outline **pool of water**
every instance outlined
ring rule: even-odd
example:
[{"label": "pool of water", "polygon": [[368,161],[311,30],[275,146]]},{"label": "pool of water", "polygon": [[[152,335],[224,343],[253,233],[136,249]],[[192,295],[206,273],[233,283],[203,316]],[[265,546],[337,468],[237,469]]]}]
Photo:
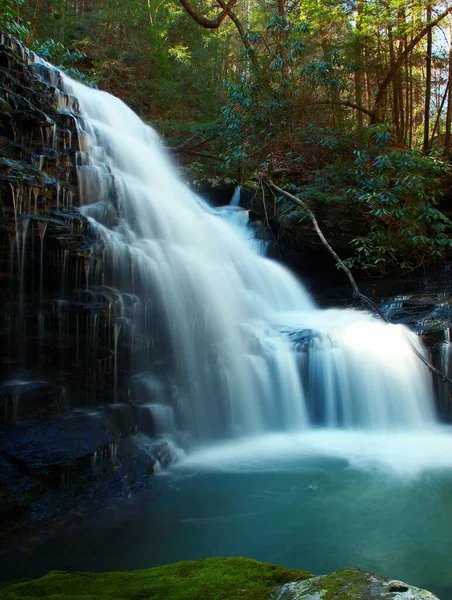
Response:
[{"label": "pool of water", "polygon": [[204,449],[191,455],[167,472],[155,477],[152,494],[140,508],[96,515],[95,519],[69,531],[61,530],[56,538],[45,540],[38,537],[25,541],[19,551],[1,561],[9,576],[38,575],[50,569],[94,570],[131,570],[180,560],[212,556],[241,555],[320,573],[351,566],[384,574],[433,591],[443,600],[452,599],[452,434],[450,429],[440,428],[425,434],[371,434],[319,431],[301,435],[271,435]]}]

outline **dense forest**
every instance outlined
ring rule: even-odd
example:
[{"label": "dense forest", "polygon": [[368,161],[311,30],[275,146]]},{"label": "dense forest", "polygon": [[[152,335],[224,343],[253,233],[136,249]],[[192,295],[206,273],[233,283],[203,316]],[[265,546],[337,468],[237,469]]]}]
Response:
[{"label": "dense forest", "polygon": [[[452,8],[449,1],[407,0],[228,0],[103,0],[1,0],[0,25],[49,61],[63,66],[69,74],[120,97],[161,133],[185,176],[190,181],[211,177],[229,177],[270,194],[263,182],[270,179],[301,199],[312,209],[352,266],[372,271],[410,270],[418,266],[445,260],[452,242],[447,200],[452,146]],[[278,194],[274,199],[279,223],[297,235],[310,227],[305,209]]]}]

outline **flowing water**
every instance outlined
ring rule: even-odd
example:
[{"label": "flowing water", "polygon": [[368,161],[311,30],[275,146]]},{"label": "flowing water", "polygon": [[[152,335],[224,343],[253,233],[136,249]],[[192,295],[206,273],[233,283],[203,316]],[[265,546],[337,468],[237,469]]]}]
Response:
[{"label": "flowing water", "polygon": [[445,592],[452,587],[452,436],[436,420],[429,373],[412,351],[413,344],[422,350],[415,336],[402,326],[388,325],[361,311],[319,310],[299,281],[287,269],[265,257],[265,244],[250,230],[236,194],[230,206],[215,210],[179,182],[155,132],[116,98],[64,78],[65,95],[61,95],[61,110],[72,110],[75,105],[70,96],[78,98],[80,150],[78,172],[83,205],[81,209],[103,240],[103,268],[109,279],[87,265],[85,276],[86,288],[109,287],[119,300],[121,315],[115,319],[115,402],[119,393],[117,357],[126,334],[129,341],[138,401],[149,409],[157,426],[169,436],[182,432],[190,434],[186,458],[154,479],[155,494],[141,511],[118,527],[110,514],[98,516],[94,527],[62,535],[22,562],[21,574],[42,572],[49,568],[129,569],[200,556],[241,554],[320,572],[347,566],[367,568]]},{"label": "flowing water", "polygon": [[[112,283],[119,293],[134,295],[133,311],[125,308],[115,330],[115,345],[127,327],[154,342],[155,356],[163,364],[158,373],[141,355],[134,360],[143,366],[143,380],[158,380],[160,388],[157,403],[172,407],[177,427],[193,436],[195,446],[208,440],[281,431],[309,430],[313,425],[368,429],[423,428],[435,425],[429,377],[409,345],[419,343],[405,328],[383,324],[367,314],[351,311],[319,310],[298,280],[282,266],[264,257],[264,246],[247,227],[246,216],[238,207],[238,189],[229,207],[213,210],[179,181],[155,133],[118,99],[64,78],[65,92],[77,97],[81,116],[78,120],[82,149],[78,174],[82,195],[82,210],[105,241],[104,263],[110,263]],[[120,218],[112,220],[104,206],[113,205]],[[141,400],[152,403],[152,395]]]}]

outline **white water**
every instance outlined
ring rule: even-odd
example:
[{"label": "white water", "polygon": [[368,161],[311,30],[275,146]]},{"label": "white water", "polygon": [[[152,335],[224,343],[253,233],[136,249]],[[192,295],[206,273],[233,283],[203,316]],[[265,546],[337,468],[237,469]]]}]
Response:
[{"label": "white water", "polygon": [[[423,429],[434,426],[435,420],[428,372],[413,352],[409,343],[419,345],[415,336],[402,326],[389,326],[362,312],[318,309],[299,281],[284,267],[262,256],[264,247],[247,226],[247,219],[235,195],[232,206],[214,210],[180,182],[155,133],[118,99],[63,77],[65,90],[78,98],[82,118],[79,122],[81,148],[79,174],[84,212],[106,241],[105,265],[110,265],[113,284],[122,298],[118,338],[130,331],[141,344],[133,359],[152,380],[159,380],[157,398],[143,390],[142,403],[158,403],[159,419],[170,414],[176,428],[190,432],[197,441],[260,434],[267,432],[309,430],[315,425],[382,431]],[[116,205],[121,217],[117,222],[110,206]],[[315,334],[305,333],[302,342],[298,333],[311,329]],[[161,403],[173,408],[165,413]],[[125,295],[134,302],[124,302]]]}]

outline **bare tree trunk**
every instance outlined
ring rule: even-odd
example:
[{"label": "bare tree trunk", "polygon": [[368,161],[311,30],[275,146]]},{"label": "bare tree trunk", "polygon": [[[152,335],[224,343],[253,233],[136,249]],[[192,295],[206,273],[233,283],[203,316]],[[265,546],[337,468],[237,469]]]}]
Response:
[{"label": "bare tree trunk", "polygon": [[448,92],[449,83],[448,83],[444,92],[437,114],[432,132],[430,139],[430,146],[431,146],[435,138],[436,134],[440,135],[440,125],[441,115],[444,107]]},{"label": "bare tree trunk", "polygon": [[[397,71],[393,78],[392,87],[393,116],[393,121],[396,134],[396,139],[400,142],[400,117],[399,104],[398,87],[397,83],[399,76],[399,71]],[[390,60],[390,68],[392,68],[395,62],[394,42],[392,32],[392,24],[390,23],[388,27],[389,50]]]},{"label": "bare tree trunk", "polygon": [[[357,8],[356,31],[356,37],[354,45],[355,71],[354,70],[355,96],[355,101],[358,106],[362,106],[363,102],[362,100],[363,96],[363,54],[362,31],[362,0],[358,0]],[[356,115],[358,131],[362,131],[363,127],[363,115],[361,111],[357,111]]]},{"label": "bare tree trunk", "polygon": [[[333,83],[329,85],[329,90],[331,95],[331,99],[333,123],[333,128],[339,131],[343,131],[344,127],[344,117],[343,112],[341,107],[342,103],[340,97],[338,87]],[[329,41],[326,36],[323,36],[321,45],[325,61],[330,62],[331,60],[331,50]]]},{"label": "bare tree trunk", "polygon": [[[397,89],[400,118],[400,140],[404,143],[406,143],[406,106],[404,102],[405,97],[403,87],[405,71],[400,73],[397,79]],[[398,24],[402,31],[406,31],[405,9],[402,7],[398,12]],[[399,45],[399,52],[403,52],[406,47],[406,34],[405,32]],[[406,70],[408,56],[403,63],[404,71]]]},{"label": "bare tree trunk", "polygon": [[381,107],[388,87],[392,82],[396,74],[403,64],[406,58],[416,46],[430,31],[450,14],[452,13],[452,6],[450,6],[433,20],[427,23],[413,38],[388,71],[382,83],[380,84],[374,104],[373,111],[373,122],[377,122],[381,120]]},{"label": "bare tree trunk", "polygon": [[31,26],[30,27],[30,32],[25,42],[25,45],[29,45],[32,40],[34,36],[36,31],[37,21],[39,14],[42,1],[43,0],[36,0],[34,12]]},{"label": "bare tree trunk", "polygon": [[449,59],[448,90],[448,98],[446,116],[445,146],[444,152],[446,157],[449,157],[451,150],[452,126],[452,23],[449,28],[449,36],[450,42],[449,55]]},{"label": "bare tree trunk", "polygon": [[[426,154],[429,149],[429,143],[430,135],[429,131],[430,127],[430,117],[431,95],[432,71],[432,45],[433,43],[432,28],[430,28],[427,34],[427,45],[425,61],[426,70],[425,87],[424,119],[423,153]],[[426,10],[428,23],[431,19],[432,9],[430,3],[429,3]]]}]

